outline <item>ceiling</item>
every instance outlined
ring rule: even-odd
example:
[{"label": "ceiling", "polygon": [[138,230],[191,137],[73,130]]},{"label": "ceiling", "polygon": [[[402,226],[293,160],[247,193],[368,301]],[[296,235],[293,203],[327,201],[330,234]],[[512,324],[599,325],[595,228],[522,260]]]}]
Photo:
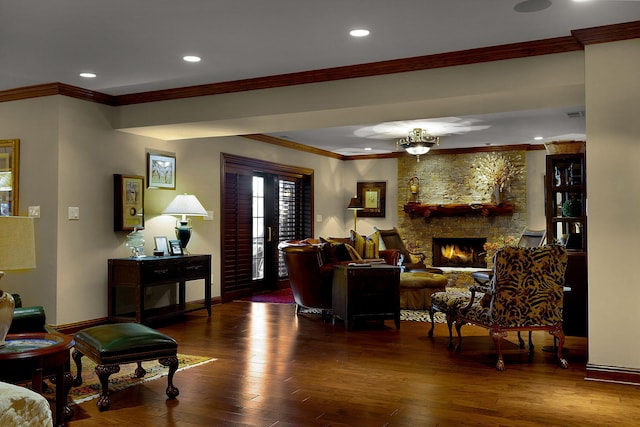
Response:
[{"label": "ceiling", "polygon": [[[192,0],[109,0],[21,0],[0,0],[0,90],[54,82],[59,82],[112,95],[119,95],[307,71],[566,36],[573,30],[640,20],[640,1],[592,0],[579,2],[568,0],[330,0],[238,0],[234,1]],[[446,124],[447,149],[488,145],[535,143],[533,136],[541,134],[546,139],[585,139],[585,122],[582,104],[563,109],[510,112],[470,117],[426,118],[418,124],[407,122],[391,126],[391,132],[400,136],[413,127],[438,128],[433,122]],[[388,133],[383,139],[380,123],[356,123],[345,127],[276,132],[270,135],[346,155],[383,153],[395,150],[395,137]],[[353,28],[366,28],[372,32],[368,37],[354,38],[348,34]],[[197,55],[203,59],[197,64],[182,61],[183,55]],[[90,80],[80,77],[79,72],[93,72],[98,76]]]}]

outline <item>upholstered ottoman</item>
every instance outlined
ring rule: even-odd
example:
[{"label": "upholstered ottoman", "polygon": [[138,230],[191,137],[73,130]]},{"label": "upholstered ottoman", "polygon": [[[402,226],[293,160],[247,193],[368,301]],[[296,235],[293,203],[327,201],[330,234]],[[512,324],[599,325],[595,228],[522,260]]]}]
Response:
[{"label": "upholstered ottoman", "polygon": [[[434,325],[433,316],[436,311],[446,314],[446,319],[449,332],[449,348],[453,348],[452,339],[452,324],[456,319],[458,310],[467,304],[471,297],[471,291],[465,291],[445,292],[447,291],[434,293],[431,297],[431,328],[429,332],[429,337],[433,336]],[[476,292],[474,299],[474,301],[479,301],[485,294]]]},{"label": "upholstered ottoman", "polygon": [[427,272],[405,272],[400,274],[400,308],[412,310],[427,310],[431,309],[431,296],[434,292],[443,291],[447,284],[447,279],[444,275]]},{"label": "upholstered ottoman", "polygon": [[173,384],[173,377],[178,367],[177,350],[177,342],[172,338],[146,326],[135,323],[120,323],[90,327],[75,334],[75,348],[72,355],[77,368],[77,375],[74,381],[74,385],[78,386],[82,384],[82,371],[81,358],[85,355],[96,363],[95,371],[100,380],[101,386],[101,393],[96,405],[102,411],[108,409],[110,402],[108,394],[109,376],[120,371],[120,364],[137,362],[138,366],[135,372],[137,378],[143,377],[146,373],[141,364],[142,361],[158,359],[159,363],[169,368],[167,389],[166,394],[171,399],[178,396],[179,391]]}]

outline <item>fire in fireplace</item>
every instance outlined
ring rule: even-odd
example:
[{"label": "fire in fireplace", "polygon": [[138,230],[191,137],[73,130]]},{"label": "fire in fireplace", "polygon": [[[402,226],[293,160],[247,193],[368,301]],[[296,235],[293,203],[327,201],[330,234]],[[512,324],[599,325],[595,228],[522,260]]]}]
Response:
[{"label": "fire in fireplace", "polygon": [[459,267],[482,268],[487,268],[487,263],[484,254],[483,246],[487,238],[433,238],[432,246],[433,250],[433,265],[436,267]]}]

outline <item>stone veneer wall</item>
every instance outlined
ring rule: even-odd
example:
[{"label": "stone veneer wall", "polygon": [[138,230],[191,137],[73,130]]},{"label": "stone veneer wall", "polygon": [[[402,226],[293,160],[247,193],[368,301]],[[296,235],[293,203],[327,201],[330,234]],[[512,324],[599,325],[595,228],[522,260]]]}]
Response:
[{"label": "stone veneer wall", "polygon": [[[527,223],[526,171],[511,183],[511,191],[503,193],[503,202],[510,202],[514,204],[514,211],[513,215],[483,217],[479,215],[472,215],[424,218],[411,218],[404,213],[403,205],[412,200],[428,204],[453,204],[479,202],[492,203],[492,192],[481,193],[473,187],[473,171],[472,164],[486,153],[438,154],[437,150],[421,157],[420,162],[416,162],[415,156],[402,156],[398,161],[398,229],[409,250],[425,253],[427,266],[432,264],[432,237],[474,237],[487,238],[488,242],[496,241],[501,236],[519,236]],[[507,151],[502,153],[515,165],[521,167],[526,170],[526,151]],[[409,190],[409,180],[414,176],[419,177],[419,192],[417,196],[412,196]]]}]

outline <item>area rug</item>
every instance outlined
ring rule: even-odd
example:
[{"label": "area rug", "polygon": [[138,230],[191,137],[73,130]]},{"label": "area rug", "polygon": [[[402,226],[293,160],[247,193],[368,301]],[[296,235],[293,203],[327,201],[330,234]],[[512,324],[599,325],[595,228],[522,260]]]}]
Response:
[{"label": "area rug", "polygon": [[[132,376],[137,367],[136,363],[125,364],[120,366],[120,372],[113,374],[109,377],[109,393],[125,389],[132,386],[157,379],[168,375],[168,367],[162,366],[156,360],[141,363],[143,367],[148,373],[142,378],[136,378]],[[72,387],[69,393],[69,397],[77,404],[99,397],[100,389],[100,383],[94,369],[96,364],[86,357],[82,357],[82,373],[83,385],[76,387]],[[177,354],[179,365],[178,372],[217,360],[215,358]],[[43,395],[49,399],[55,400],[55,386],[51,386]],[[76,372],[75,363],[71,362],[71,372],[75,379]],[[179,382],[179,376],[174,378],[177,385]]]}]

